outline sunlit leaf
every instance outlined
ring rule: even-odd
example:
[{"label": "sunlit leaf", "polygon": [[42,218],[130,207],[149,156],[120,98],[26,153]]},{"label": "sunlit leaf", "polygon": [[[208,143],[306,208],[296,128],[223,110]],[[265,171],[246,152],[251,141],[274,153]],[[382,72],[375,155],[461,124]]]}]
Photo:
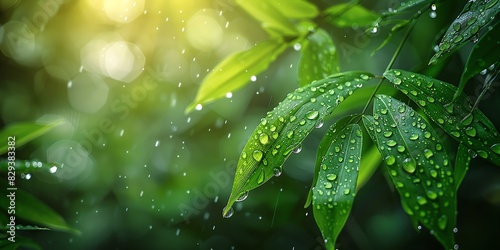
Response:
[{"label": "sunlit leaf", "polygon": [[267,69],[270,63],[274,61],[278,55],[282,53],[287,45],[280,41],[271,40],[260,43],[248,50],[235,53],[228,57],[215,67],[215,69],[207,75],[201,84],[196,97],[194,101],[187,107],[186,112],[190,112],[198,105],[202,105],[219,98],[223,97],[228,93],[236,90],[242,87],[249,82],[252,76],[255,76]]},{"label": "sunlit leaf", "polygon": [[362,133],[358,124],[351,124],[344,128],[338,128],[332,127],[329,132],[333,138],[322,159],[317,181],[312,189],[313,195],[313,212],[315,220],[322,234],[327,249],[335,249],[335,243],[338,236],[345,224],[350,213],[356,192],[356,185],[362,149]]},{"label": "sunlit leaf", "polygon": [[0,140],[5,143],[0,144],[0,155],[8,151],[8,141],[16,141],[14,146],[16,149],[28,142],[48,132],[55,127],[63,123],[64,120],[60,119],[57,119],[48,123],[37,123],[33,122],[19,123],[11,125],[0,131]]},{"label": "sunlit leaf", "polygon": [[315,80],[323,79],[330,75],[339,72],[339,65],[337,53],[337,50],[329,34],[322,29],[318,29],[316,32],[308,36],[307,41],[301,51],[301,57],[299,63],[298,75],[299,85],[304,86]]},{"label": "sunlit leaf", "polygon": [[351,3],[342,3],[329,7],[325,12],[328,16],[327,20],[333,25],[340,27],[347,27],[360,26],[358,27],[372,26],[376,22],[379,17],[379,15],[369,10],[358,4],[354,5]]},{"label": "sunlit leaf", "polygon": [[227,216],[234,202],[240,197],[266,182],[273,176],[281,174],[283,163],[293,151],[300,151],[301,143],[314,128],[323,124],[323,119],[330,114],[336,107],[356,90],[362,87],[363,83],[371,79],[372,75],[364,72],[345,72],[313,83],[303,88],[299,88],[288,94],[286,98],[263,118],[248,140],[239,158],[232,189],[227,205],[222,213]]},{"label": "sunlit leaf", "polygon": [[[318,8],[313,4],[305,0],[266,0],[270,3],[273,4],[280,13],[286,17],[294,19],[315,18],[319,13]],[[252,1],[255,2],[257,1]]]},{"label": "sunlit leaf", "polygon": [[457,90],[455,86],[432,78],[427,76],[401,70],[391,70],[384,73],[384,76],[390,81],[400,90],[415,102],[427,115],[431,119],[447,133],[453,138],[475,152],[481,157],[488,160],[494,164],[500,166],[500,136],[497,130],[491,121],[478,109],[472,109],[472,101],[462,92],[455,102],[452,102],[454,94]]},{"label": "sunlit leaf", "polygon": [[370,136],[378,148],[387,168],[390,177],[400,195],[404,209],[414,222],[418,221],[428,229],[433,230],[433,234],[443,245],[447,249],[453,249],[454,243],[454,232],[456,217],[456,199],[453,172],[449,158],[433,128],[416,112],[412,108],[401,102],[385,95],[377,95],[374,101],[374,107],[373,116],[364,116],[363,120]]},{"label": "sunlit leaf", "polygon": [[[38,225],[45,226],[51,229],[61,231],[68,232],[76,234],[80,234],[79,231],[68,226],[64,219],[52,209],[45,204],[34,196],[23,190],[18,187],[16,191],[7,191],[7,195],[13,192],[15,193],[16,208],[15,212],[17,217],[31,222]],[[7,203],[9,201],[6,199],[2,199],[2,203],[1,209],[7,211],[8,205],[3,203]],[[8,188],[6,181],[1,181],[1,187],[5,190]]]},{"label": "sunlit leaf", "polygon": [[[50,171],[51,168],[56,167],[56,169],[61,167],[61,165],[57,163],[49,163],[38,161],[15,160],[14,162],[15,170],[17,173],[30,173],[42,170]],[[12,163],[7,159],[2,158],[1,160],[0,158],[0,172],[7,172],[10,164],[12,167]]]},{"label": "sunlit leaf", "polygon": [[332,125],[327,132],[323,137],[318,147],[318,150],[316,156],[314,175],[310,191],[309,191],[307,199],[304,208],[307,208],[311,204],[312,200],[312,188],[316,184],[320,170],[321,165],[323,160],[323,158],[326,154],[336,136],[338,135],[339,131],[343,129],[349,125],[351,121],[353,121],[356,116],[348,116],[341,119]]},{"label": "sunlit leaf", "polygon": [[376,145],[373,145],[365,151],[367,152],[363,152],[361,159],[360,169],[359,170],[357,183],[356,190],[360,190],[363,186],[370,178],[377,169],[382,161],[381,155],[380,154],[377,149]]},{"label": "sunlit leaf", "polygon": [[443,56],[452,52],[459,48],[469,41],[471,40],[475,42],[479,39],[477,36],[479,30],[490,23],[495,17],[500,10],[500,0],[477,0],[475,1],[468,1],[462,11],[449,27],[442,40],[439,45],[439,49],[430,60],[429,64],[433,63]]},{"label": "sunlit leaf", "polygon": [[478,74],[489,67],[494,64],[496,65],[500,64],[500,51],[497,46],[500,46],[500,23],[497,23],[495,26],[482,36],[480,40],[475,44],[468,58],[466,63],[465,68],[462,74],[457,92],[454,94],[456,99],[462,91],[469,80],[474,76]]},{"label": "sunlit leaf", "polygon": [[469,153],[469,149],[462,144],[461,145],[460,143],[458,148],[455,162],[454,175],[456,189],[457,191],[464,178],[468,170],[470,163],[471,158]]},{"label": "sunlit leaf", "polygon": [[[272,0],[261,0],[257,1],[251,0],[237,0],[236,2],[247,12],[251,15],[256,19],[261,22],[263,28],[268,29],[275,31],[278,35],[285,36],[296,36],[299,34],[297,29],[287,17],[283,15],[283,14]],[[290,9],[294,9],[292,6]],[[285,4],[287,2],[282,2]]]}]

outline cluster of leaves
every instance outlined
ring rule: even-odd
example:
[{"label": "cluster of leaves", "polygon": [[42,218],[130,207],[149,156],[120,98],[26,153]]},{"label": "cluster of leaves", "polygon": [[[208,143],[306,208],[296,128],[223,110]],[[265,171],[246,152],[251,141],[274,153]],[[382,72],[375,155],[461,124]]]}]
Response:
[{"label": "cluster of leaves", "polygon": [[[468,81],[480,72],[490,75],[483,89],[489,88],[499,69],[500,50],[493,48],[500,43],[499,24],[491,25],[500,9],[500,1],[492,0],[468,1],[460,14],[447,29],[429,64],[443,63],[445,59],[471,40],[475,43],[468,59],[458,87],[422,74],[400,70],[389,69],[405,40],[405,36],[383,76],[377,77],[368,72],[341,72],[334,42],[328,32],[318,26],[313,19],[321,17],[330,24],[342,28],[362,25],[373,31],[383,26],[392,25],[389,35],[379,48],[385,45],[395,33],[404,28],[410,33],[415,22],[424,12],[436,10],[436,0],[410,0],[379,14],[364,8],[358,0],[332,6],[321,13],[316,6],[304,0],[282,1],[264,0],[260,1],[236,0],[239,5],[261,23],[270,36],[270,40],[261,42],[249,50],[233,54],[217,66],[204,80],[194,101],[187,111],[191,111],[197,104],[205,104],[241,87],[253,76],[265,70],[272,61],[288,47],[300,44],[302,49],[298,72],[299,87],[263,118],[250,137],[240,156],[229,201],[223,212],[225,218],[232,214],[232,204],[246,198],[248,193],[273,177],[281,175],[283,162],[294,152],[300,151],[301,143],[314,128],[322,125],[325,118],[336,119],[320,143],[316,159],[315,174],[306,207],[312,203],[314,216],[328,249],[334,249],[335,242],[348,217],[357,191],[379,164],[377,159],[381,158],[394,186],[400,195],[402,206],[411,219],[416,228],[421,225],[429,229],[446,249],[455,249],[456,192],[467,171],[471,157],[479,156],[500,167],[500,134],[491,122],[462,91]],[[370,80],[380,78],[376,91],[385,79],[415,103],[424,114],[389,95],[380,94],[364,95],[355,101],[367,104],[373,100],[373,113],[351,114],[343,118],[332,115],[336,107],[356,91],[360,92],[371,86]],[[454,160],[442,140],[445,135],[437,133],[433,126],[437,126],[458,142],[457,156]],[[367,133],[379,153],[361,149]],[[402,13],[414,13],[410,18],[400,19]]]},{"label": "cluster of leaves", "polygon": [[[20,187],[20,174],[26,175],[41,171],[48,171],[52,167],[62,167],[55,163],[45,163],[37,161],[20,160],[16,158],[15,163],[16,186],[15,195],[15,209],[9,209],[9,199],[2,198],[0,221],[5,230],[0,233],[1,243],[0,248],[5,249],[16,249],[20,248],[33,249],[42,249],[39,245],[29,238],[16,234],[15,242],[7,240],[11,236],[6,232],[10,230],[9,226],[10,216],[15,216],[16,229],[17,233],[24,231],[55,230],[77,234],[81,234],[78,230],[71,228],[59,214],[40,200]],[[15,137],[16,144],[15,151],[27,143],[45,134],[61,124],[63,120],[58,119],[47,123],[34,123],[30,122],[13,124],[0,131],[0,139],[6,143],[8,137]],[[0,173],[6,177],[10,166],[8,158],[0,158]],[[8,145],[0,146],[0,155],[8,156],[7,152],[16,152],[8,149]],[[10,186],[5,178],[0,181],[0,186],[4,191]],[[8,211],[15,211],[15,214]]]}]

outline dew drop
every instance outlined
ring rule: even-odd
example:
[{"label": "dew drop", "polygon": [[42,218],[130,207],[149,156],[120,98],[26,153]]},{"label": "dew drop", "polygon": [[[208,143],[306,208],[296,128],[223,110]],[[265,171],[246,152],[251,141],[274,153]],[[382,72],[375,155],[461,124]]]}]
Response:
[{"label": "dew drop", "polygon": [[402,82],[403,81],[399,78],[395,78],[397,79],[394,79],[393,83],[396,85],[400,85]]},{"label": "dew drop", "polygon": [[442,230],[444,230],[446,228],[447,222],[447,217],[446,215],[442,215],[438,220],[438,227]]},{"label": "dew drop", "polygon": [[410,173],[414,173],[416,169],[416,165],[412,159],[408,158],[406,158],[403,162],[403,168],[406,172]]},{"label": "dew drop", "polygon": [[308,111],[306,114],[306,117],[311,120],[315,119],[319,116],[319,112],[315,110],[310,110],[312,111]]},{"label": "dew drop", "polygon": [[392,134],[392,131],[387,131],[383,133],[384,137],[388,138],[388,137],[392,136],[393,132]]},{"label": "dew drop", "polygon": [[419,137],[419,135],[417,134],[414,134],[410,135],[409,139],[413,141],[417,140]]},{"label": "dew drop", "polygon": [[259,140],[262,145],[265,145],[269,143],[269,136],[265,133],[261,133],[259,136]]},{"label": "dew drop", "polygon": [[252,155],[254,159],[255,160],[259,162],[262,158],[263,156],[263,152],[259,150],[255,150]]},{"label": "dew drop", "polygon": [[451,131],[450,134],[455,137],[458,138],[460,137],[460,133],[456,131]]},{"label": "dew drop", "polygon": [[202,110],[203,107],[202,104],[198,104],[195,106],[195,110],[199,110],[198,111]]},{"label": "dew drop", "polygon": [[226,210],[226,208],[224,208],[223,213],[223,217],[225,218],[229,218],[234,214],[234,210],[231,206],[228,211],[225,213],[224,214],[224,210]]},{"label": "dew drop", "polygon": [[477,133],[476,129],[473,127],[467,127],[465,133],[469,136],[471,137],[475,137]]},{"label": "dew drop", "polygon": [[350,193],[350,189],[345,189],[344,192],[345,195],[348,195]]},{"label": "dew drop", "polygon": [[420,205],[425,205],[427,202],[426,198],[421,196],[417,196],[416,199],[417,203]]},{"label": "dew drop", "polygon": [[433,200],[437,198],[437,193],[431,190],[428,190],[426,193],[427,197]]},{"label": "dew drop", "polygon": [[396,160],[396,159],[393,155],[389,155],[389,156],[385,158],[385,161],[388,166],[390,166],[394,164]]},{"label": "dew drop", "polygon": [[325,182],[324,185],[326,189],[329,189],[333,187],[332,183],[329,182]]},{"label": "dew drop", "polygon": [[279,168],[275,168],[273,169],[274,175],[275,177],[279,177],[282,173],[282,172]]},{"label": "dew drop", "polygon": [[315,127],[316,128],[320,128],[324,125],[324,121],[321,119],[319,119],[316,124]]},{"label": "dew drop", "polygon": [[401,145],[398,145],[397,147],[397,151],[401,153],[403,153],[405,151],[405,147]]},{"label": "dew drop", "polygon": [[245,200],[248,196],[249,192],[247,191],[245,192],[239,196],[237,200],[235,201],[240,202],[241,202]]},{"label": "dew drop", "polygon": [[425,149],[424,152],[424,156],[428,159],[434,155],[432,151],[428,149]]},{"label": "dew drop", "polygon": [[250,81],[255,82],[257,79],[258,78],[254,75],[250,77]]},{"label": "dew drop", "polygon": [[258,177],[257,182],[258,184],[262,184],[264,182],[265,176],[265,172],[263,168],[262,170]]},{"label": "dew drop", "polygon": [[495,153],[499,155],[500,155],[500,143],[498,143],[493,145],[492,145],[490,149]]},{"label": "dew drop", "polygon": [[303,46],[299,43],[295,43],[293,46],[294,50],[296,51],[300,51],[302,47]]},{"label": "dew drop", "polygon": [[393,140],[389,140],[385,143],[389,146],[392,147],[397,145],[397,142]]},{"label": "dew drop", "polygon": [[300,144],[291,151],[296,154],[300,153],[302,149],[302,145]]},{"label": "dew drop", "polygon": [[329,181],[334,181],[337,177],[337,175],[335,174],[329,174],[326,176]]},{"label": "dew drop", "polygon": [[485,159],[489,158],[488,157],[488,153],[486,151],[482,150],[477,150],[477,151],[476,153],[481,157]]}]

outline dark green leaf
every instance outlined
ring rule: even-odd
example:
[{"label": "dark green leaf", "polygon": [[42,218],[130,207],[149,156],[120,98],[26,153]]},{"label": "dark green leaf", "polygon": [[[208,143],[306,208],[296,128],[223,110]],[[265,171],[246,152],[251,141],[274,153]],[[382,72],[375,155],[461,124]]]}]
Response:
[{"label": "dark green leaf", "polygon": [[374,101],[374,116],[364,116],[363,120],[370,136],[378,148],[388,170],[389,175],[400,195],[403,207],[414,222],[418,221],[423,225],[433,231],[433,235],[441,242],[446,249],[454,249],[454,231],[456,220],[456,198],[452,167],[447,154],[433,128],[416,112],[412,108],[401,102],[385,95],[377,95]]},{"label": "dark green leaf", "polygon": [[457,90],[456,86],[426,76],[401,70],[391,70],[384,73],[384,76],[390,81],[400,90],[415,102],[427,115],[432,120],[454,139],[463,144],[483,158],[488,160],[494,164],[500,166],[500,136],[497,130],[490,120],[479,110],[472,108],[472,103],[466,95],[461,93],[455,102],[452,102],[454,94]]},{"label": "dark green leaf", "polygon": [[241,196],[261,185],[273,176],[281,173],[283,163],[295,149],[300,147],[301,143],[313,128],[323,123],[323,119],[330,114],[336,107],[356,90],[362,87],[363,83],[371,79],[372,75],[364,72],[346,72],[313,83],[303,88],[299,88],[288,94],[287,98],[271,111],[261,121],[250,137],[241,154],[237,167],[231,194],[223,213],[227,216],[233,203]]},{"label": "dark green leaf", "polygon": [[8,238],[11,235],[4,235],[0,234],[0,249],[5,250],[15,250],[19,249],[28,250],[28,249],[41,250],[42,248],[34,241],[30,238],[21,236],[20,235],[16,235],[15,240],[15,242],[9,241]]},{"label": "dark green leaf", "polygon": [[236,90],[242,87],[249,82],[252,76],[255,76],[267,69],[270,63],[274,61],[278,55],[282,53],[286,47],[286,44],[280,41],[270,40],[258,44],[254,47],[245,51],[235,53],[228,57],[214,68],[215,69],[206,76],[201,85],[194,102],[187,107],[186,112],[190,112],[198,105],[202,105],[224,96],[228,93]]},{"label": "dark green leaf", "polygon": [[322,234],[327,249],[335,249],[335,243],[338,236],[345,224],[350,213],[356,192],[356,185],[362,149],[362,133],[358,124],[351,124],[344,128],[339,127],[338,130],[334,125],[329,131],[332,135],[333,139],[322,159],[317,181],[312,189],[313,195],[313,213],[317,224]]},{"label": "dark green leaf", "polygon": [[439,49],[430,60],[429,64],[432,64],[444,55],[448,54],[458,49],[471,39],[476,42],[478,38],[477,35],[479,30],[490,23],[495,17],[500,10],[500,0],[476,0],[474,1],[468,1],[460,14],[453,22],[448,29],[439,45]]},{"label": "dark green leaf", "polygon": [[340,27],[349,27],[358,26],[360,27],[371,26],[379,19],[379,15],[369,10],[358,4],[354,5],[351,3],[342,3],[329,7],[325,12],[328,16],[328,21],[333,25]]},{"label": "dark green leaf", "polygon": [[318,29],[317,31],[309,36],[301,51],[301,56],[299,64],[298,77],[300,86],[304,86],[316,80],[323,79],[330,75],[339,72],[339,65],[337,53],[337,50],[329,34],[322,29]]},{"label": "dark green leaf", "polygon": [[[51,229],[56,230],[68,232],[76,234],[81,234],[78,230],[69,227],[63,218],[53,210],[45,204],[32,195],[25,191],[19,188],[18,187],[16,191],[7,191],[15,193],[16,208],[16,217],[26,220],[39,225],[45,226]],[[2,203],[9,201],[6,199],[2,199],[1,209],[7,209],[8,205]],[[1,187],[6,190],[8,184],[4,181],[1,181]]]},{"label": "dark green leaf", "polygon": [[398,14],[416,6],[422,5],[426,3],[436,2],[434,1],[436,0],[406,0],[408,1],[403,1],[399,3],[399,5],[393,8],[390,8],[386,11],[382,13],[382,16],[390,16]]},{"label": "dark green leaf", "polygon": [[467,60],[466,65],[461,77],[459,86],[457,92],[454,94],[456,99],[462,91],[469,80],[474,76],[478,74],[482,71],[486,69],[493,64],[498,65],[500,62],[500,51],[497,46],[500,46],[500,22],[495,25],[495,26],[482,36],[480,40],[476,43],[471,52]]},{"label": "dark green leaf", "polygon": [[[48,132],[55,127],[63,123],[65,121],[61,119],[57,119],[47,123],[38,123],[30,122],[13,124],[6,128],[0,131],[0,140],[2,143],[0,146],[0,155],[8,151],[8,141],[15,141],[15,145],[14,148],[18,148],[30,141]],[[10,137],[15,137],[14,140],[8,138]]]},{"label": "dark green leaf", "polygon": [[471,158],[469,154],[469,149],[465,146],[463,144],[459,144],[455,162],[454,175],[456,189],[457,191],[466,174],[468,170]]},{"label": "dark green leaf", "polygon": [[314,187],[317,181],[318,176],[323,159],[331,145],[336,136],[338,135],[339,131],[343,129],[349,125],[353,121],[356,116],[348,116],[341,119],[332,125],[322,139],[319,145],[316,157],[315,167],[313,180],[312,185],[307,198],[304,208],[307,208],[311,204],[312,200],[312,187]]},{"label": "dark green leaf", "polygon": [[404,20],[400,21],[395,25],[392,27],[390,32],[386,38],[384,40],[376,49],[372,51],[371,56],[372,56],[379,50],[385,46],[391,40],[394,33],[398,31],[402,28],[409,24],[411,22],[408,20]]},{"label": "dark green leaf", "polygon": [[[256,19],[261,22],[263,28],[267,30],[272,30],[272,35],[285,36],[289,36],[294,37],[299,35],[299,33],[295,26],[291,23],[289,19],[285,16],[283,14],[272,0],[261,0],[257,1],[251,0],[237,0],[237,2],[242,8]],[[291,6],[290,9],[294,9]]]}]

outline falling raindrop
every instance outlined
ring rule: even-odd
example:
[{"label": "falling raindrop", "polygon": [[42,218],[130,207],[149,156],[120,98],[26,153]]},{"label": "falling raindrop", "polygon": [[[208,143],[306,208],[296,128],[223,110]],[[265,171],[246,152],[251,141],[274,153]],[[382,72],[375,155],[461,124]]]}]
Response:
[{"label": "falling raindrop", "polygon": [[250,77],[250,81],[255,82],[257,79],[258,78],[254,75]]},{"label": "falling raindrop", "polygon": [[54,174],[52,173],[55,173],[57,171],[57,167],[56,166],[53,166],[49,169],[50,173]]},{"label": "falling raindrop", "polygon": [[275,177],[279,177],[282,173],[282,172],[279,168],[275,168],[273,169],[274,175]]},{"label": "falling raindrop", "polygon": [[[229,218],[234,214],[234,210],[231,206],[228,211],[226,211],[228,212],[224,214],[224,211],[223,213],[223,217],[225,218]],[[225,208],[224,209],[225,211]]]},{"label": "falling raindrop", "polygon": [[300,144],[291,151],[296,154],[300,153],[302,149],[302,145]]}]

